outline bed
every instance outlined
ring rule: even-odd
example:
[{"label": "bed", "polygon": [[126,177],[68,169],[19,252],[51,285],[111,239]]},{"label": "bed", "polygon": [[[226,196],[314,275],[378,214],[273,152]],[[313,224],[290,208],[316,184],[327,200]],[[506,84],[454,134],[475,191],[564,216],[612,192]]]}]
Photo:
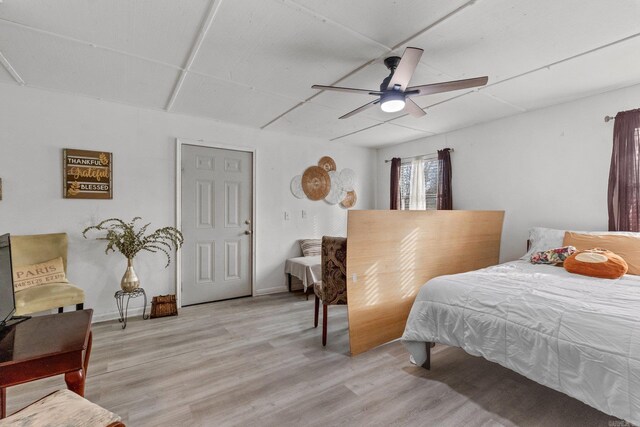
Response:
[{"label": "bed", "polygon": [[301,280],[305,293],[307,293],[308,288],[313,288],[314,284],[322,280],[321,267],[321,255],[315,256],[306,256],[287,259],[285,263],[285,272],[288,276],[288,281],[289,291],[291,291],[292,281],[291,277],[294,276]]},{"label": "bed", "polygon": [[428,360],[431,342],[460,347],[470,354],[486,358],[542,384],[578,399],[606,413],[640,425],[640,276],[626,275],[616,280],[597,279],[568,273],[561,267],[532,264],[526,261],[515,261],[479,270],[434,278],[421,288],[411,309],[402,339],[414,363],[421,365]]}]

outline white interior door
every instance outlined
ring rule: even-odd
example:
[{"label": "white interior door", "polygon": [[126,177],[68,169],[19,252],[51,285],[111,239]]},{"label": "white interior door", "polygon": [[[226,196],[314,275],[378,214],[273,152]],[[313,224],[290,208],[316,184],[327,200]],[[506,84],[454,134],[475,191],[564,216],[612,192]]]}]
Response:
[{"label": "white interior door", "polygon": [[252,243],[252,171],[253,153],[184,144],[181,150],[182,168],[181,191],[181,227],[185,240],[182,250],[182,306],[252,295],[251,247]]}]

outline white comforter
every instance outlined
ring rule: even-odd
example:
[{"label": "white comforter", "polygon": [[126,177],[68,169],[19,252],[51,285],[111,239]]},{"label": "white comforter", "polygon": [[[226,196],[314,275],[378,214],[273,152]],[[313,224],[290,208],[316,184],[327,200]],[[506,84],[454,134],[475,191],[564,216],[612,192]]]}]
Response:
[{"label": "white comforter", "polygon": [[640,425],[640,276],[627,275],[617,280],[598,279],[568,273],[561,267],[535,265],[522,261],[516,261],[480,270],[432,279],[421,289],[411,310],[402,339],[417,364],[422,364],[426,358],[425,342],[434,342],[460,347],[469,353],[496,362],[533,380],[574,397],[604,412]]}]

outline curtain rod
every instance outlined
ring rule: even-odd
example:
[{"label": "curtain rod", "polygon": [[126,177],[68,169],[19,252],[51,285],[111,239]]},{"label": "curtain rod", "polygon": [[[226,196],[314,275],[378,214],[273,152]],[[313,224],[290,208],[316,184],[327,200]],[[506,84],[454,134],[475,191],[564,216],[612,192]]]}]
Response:
[{"label": "curtain rod", "polygon": [[[406,157],[402,157],[401,160],[418,159],[427,157],[437,155],[437,152],[433,153],[430,153],[416,156]],[[391,162],[391,159],[387,159],[383,162],[387,163]],[[454,152],[454,149],[452,148],[449,149],[450,152]]]},{"label": "curtain rod", "polygon": [[604,119],[605,123],[606,123],[612,120],[615,120],[615,116],[610,116],[608,115],[604,117]]}]

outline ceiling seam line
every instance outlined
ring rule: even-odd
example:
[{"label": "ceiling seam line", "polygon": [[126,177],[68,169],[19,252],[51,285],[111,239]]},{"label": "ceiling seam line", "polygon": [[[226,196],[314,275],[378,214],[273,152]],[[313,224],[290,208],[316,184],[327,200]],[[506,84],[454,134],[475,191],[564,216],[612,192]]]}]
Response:
[{"label": "ceiling seam line", "polygon": [[[313,95],[305,99],[298,104],[294,106],[274,119],[268,122],[267,124],[260,126],[260,129],[263,129],[297,108],[302,105],[310,101],[325,91],[320,90]],[[330,85],[334,85],[354,74],[359,71],[375,62],[379,58],[375,58],[370,60],[369,61],[353,70]]]},{"label": "ceiling seam line", "polygon": [[500,103],[502,103],[517,110],[521,112],[525,112],[528,111],[526,108],[510,102],[497,96],[485,91],[476,91],[480,94],[487,97],[492,99]]},{"label": "ceiling seam line", "polygon": [[12,77],[20,86],[24,86],[25,85],[25,81],[23,79],[17,71],[11,64],[1,51],[0,52],[0,62],[7,71]]},{"label": "ceiling seam line", "polygon": [[182,87],[187,75],[197,56],[204,42],[204,40],[208,32],[211,27],[223,0],[211,0],[210,5],[204,20],[192,47],[184,69],[182,70],[170,97],[165,109],[166,111],[170,111],[172,108]]},{"label": "ceiling seam line", "polygon": [[[269,125],[271,122],[275,122],[276,121],[280,118],[285,115],[290,111],[296,108],[301,105],[306,103],[306,101],[301,101],[293,107],[281,114],[266,125],[265,126]],[[319,104],[315,103],[316,104],[312,104],[317,107],[322,108],[333,111],[339,111],[339,109],[337,108],[327,106],[323,104]],[[376,126],[387,122],[371,117],[367,116],[366,119],[377,123],[376,124],[372,126]]]},{"label": "ceiling seam line", "polygon": [[266,124],[260,127],[261,130],[278,120],[301,105],[305,104],[306,101],[302,101],[292,107],[286,111],[282,113],[275,118],[270,121]]},{"label": "ceiling seam line", "polygon": [[332,19],[331,19],[324,15],[315,11],[312,9],[298,3],[294,0],[282,0],[282,2],[290,7],[296,6],[300,10],[315,18],[319,17],[321,21],[327,22],[336,26],[350,33],[361,40],[376,46],[383,48],[389,52],[394,50],[388,46],[373,39],[359,32]]},{"label": "ceiling seam line", "polygon": [[588,50],[562,59],[516,75],[485,86],[483,88],[479,89],[480,91],[493,86],[527,75],[554,66],[598,51],[632,39],[640,36],[640,32],[631,35],[597,47]]},{"label": "ceiling seam line", "polygon": [[[15,26],[56,38],[58,38],[72,42],[111,52],[133,58],[167,67],[181,72],[186,70],[184,67],[147,57],[142,56],[110,47],[93,43],[88,41],[67,36],[33,27],[20,23],[0,18],[0,21]],[[298,102],[302,102],[301,100],[277,93],[254,89],[255,87],[239,82],[230,80],[202,72],[192,70],[188,70],[189,72],[214,79],[224,82],[240,86],[266,94],[271,96],[275,95],[290,100]]]},{"label": "ceiling seam line", "polygon": [[0,18],[0,21],[10,25],[22,28],[31,31],[72,42],[115,53],[153,63],[177,70],[184,70],[180,66],[151,58],[132,53],[102,45],[94,43],[84,40],[41,29],[20,23]]},{"label": "ceiling seam line", "polygon": [[376,127],[384,124],[384,121],[383,123],[379,123],[353,132],[349,133],[330,139],[328,140],[331,141],[335,141],[348,136]]},{"label": "ceiling seam line", "polygon": [[[159,107],[133,103],[111,98],[105,98],[84,93],[76,92],[37,85],[37,84],[26,83],[21,87],[37,90],[69,96],[78,97],[86,99],[90,99],[96,101],[112,103],[123,106],[161,113],[183,116],[189,118],[196,118],[204,120],[216,122],[225,125],[229,125],[242,126],[252,130],[258,130],[258,128],[247,124],[242,124],[235,122],[229,122],[209,116],[201,114],[196,114],[184,113],[173,111],[166,111],[163,107]],[[6,82],[0,80],[0,85],[7,85],[12,87],[16,86],[12,83]]]},{"label": "ceiling seam line", "polygon": [[417,132],[433,134],[433,132],[422,129],[416,128],[409,126],[401,124],[390,122],[384,122],[384,124],[388,124],[393,126],[400,127],[406,129],[412,130]]},{"label": "ceiling seam line", "polygon": [[[392,47],[391,50],[392,51],[398,48],[435,27],[465,9],[475,4],[479,0],[471,0],[448,13],[431,24],[415,33]],[[383,55],[368,61],[332,83],[329,85],[335,85],[383,57]],[[310,101],[317,96],[324,92],[321,90],[305,100],[301,103],[293,107],[261,127],[259,129],[263,129],[297,108],[302,104]]]},{"label": "ceiling seam line", "polygon": [[262,89],[258,89],[255,87],[241,82],[230,80],[203,72],[194,70],[188,70],[189,73],[205,77],[229,84],[239,86],[246,89],[260,93],[270,96],[276,96],[288,100],[296,102],[304,102],[304,101],[284,94],[268,91]]}]

